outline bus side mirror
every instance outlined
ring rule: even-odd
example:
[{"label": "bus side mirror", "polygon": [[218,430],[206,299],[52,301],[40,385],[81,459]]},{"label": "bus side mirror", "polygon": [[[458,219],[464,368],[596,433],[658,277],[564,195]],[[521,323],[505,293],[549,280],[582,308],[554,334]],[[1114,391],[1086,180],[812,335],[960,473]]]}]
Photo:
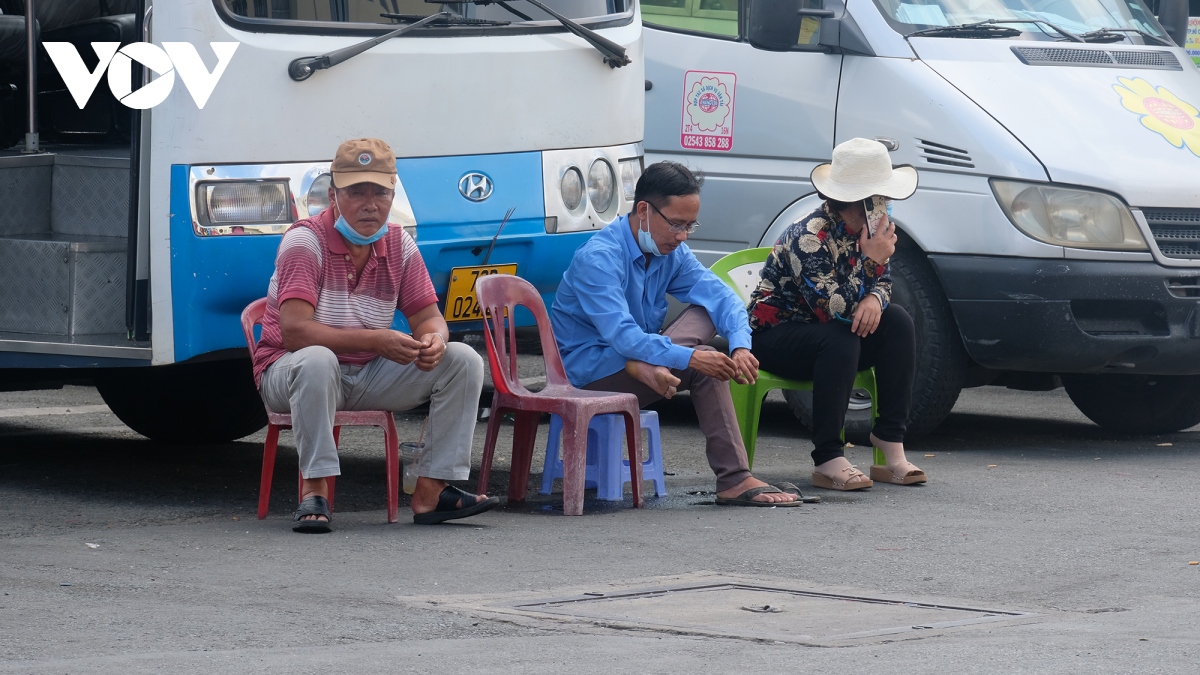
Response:
[{"label": "bus side mirror", "polygon": [[1185,46],[1188,26],[1189,4],[1188,0],[1160,0],[1158,19],[1169,36],[1179,47]]},{"label": "bus side mirror", "polygon": [[789,51],[801,46],[819,43],[819,36],[835,15],[833,11],[817,7],[806,7],[805,5],[823,5],[823,0],[756,0],[751,3],[748,31],[748,40],[755,48],[771,51]]}]

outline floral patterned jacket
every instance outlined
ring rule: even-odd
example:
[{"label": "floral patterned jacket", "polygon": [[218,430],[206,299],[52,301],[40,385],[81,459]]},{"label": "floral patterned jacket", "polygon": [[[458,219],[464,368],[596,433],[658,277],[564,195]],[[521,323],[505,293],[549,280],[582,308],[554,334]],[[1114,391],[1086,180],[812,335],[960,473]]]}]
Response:
[{"label": "floral patterned jacket", "polygon": [[845,223],[832,214],[827,204],[823,205],[790,226],[774,247],[763,268],[758,288],[753,292],[748,309],[751,331],[766,329],[786,321],[794,321],[827,323],[832,320],[851,321],[854,310],[867,293],[876,294],[883,308],[888,306],[891,290],[890,265],[878,263],[860,254],[857,237],[846,230]]}]

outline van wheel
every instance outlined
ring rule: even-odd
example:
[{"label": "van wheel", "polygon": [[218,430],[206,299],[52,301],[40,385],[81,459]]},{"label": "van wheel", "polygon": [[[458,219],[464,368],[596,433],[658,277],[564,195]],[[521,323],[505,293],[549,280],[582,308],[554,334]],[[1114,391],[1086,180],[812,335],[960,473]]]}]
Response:
[{"label": "van wheel", "polygon": [[1061,375],[1066,392],[1079,410],[1092,421],[1109,431],[1136,434],[1156,434],[1176,432],[1200,424],[1200,375],[1178,376],[1138,375],[1112,375],[1108,374],[1088,375]]},{"label": "van wheel", "polygon": [[95,380],[98,391],[114,414],[131,429],[155,441],[174,444],[196,444],[225,443],[254,433],[268,424],[264,406],[254,384],[249,359],[134,368],[114,368],[99,374]]},{"label": "van wheel", "polygon": [[[915,328],[917,349],[912,406],[907,424],[906,441],[928,434],[942,422],[952,409],[965,382],[968,359],[949,305],[934,271],[920,249],[903,238],[891,260],[892,293],[891,302],[904,308],[912,318]],[[846,439],[857,444],[867,444],[871,427],[869,405],[864,406],[860,396],[852,396],[846,419]],[[812,393],[803,391],[785,391],[784,395],[793,411],[805,426],[811,429],[812,413],[811,409]]]}]

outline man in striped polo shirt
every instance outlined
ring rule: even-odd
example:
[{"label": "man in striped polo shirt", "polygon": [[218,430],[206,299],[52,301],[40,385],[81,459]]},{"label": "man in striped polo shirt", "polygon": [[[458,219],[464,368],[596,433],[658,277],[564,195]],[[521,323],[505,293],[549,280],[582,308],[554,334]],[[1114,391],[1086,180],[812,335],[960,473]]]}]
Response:
[{"label": "man in striped polo shirt", "polygon": [[[418,480],[411,504],[415,523],[435,523],[474,515],[494,507],[499,499],[466,493],[446,481],[468,479],[476,414],[483,377],[483,361],[473,349],[460,343],[448,343],[448,328],[438,308],[436,295],[418,247],[402,227],[387,224],[397,182],[396,161],[390,146],[378,139],[354,139],[341,144],[331,166],[330,207],[313,217],[296,222],[282,238],[269,288],[261,339],[254,355],[254,374],[265,403],[274,412],[291,412],[304,488],[293,529],[300,532],[330,532],[327,477],[341,474],[332,426],[336,410],[406,410],[430,402],[428,441],[418,463]],[[413,335],[390,329],[397,308],[406,316]]]}]

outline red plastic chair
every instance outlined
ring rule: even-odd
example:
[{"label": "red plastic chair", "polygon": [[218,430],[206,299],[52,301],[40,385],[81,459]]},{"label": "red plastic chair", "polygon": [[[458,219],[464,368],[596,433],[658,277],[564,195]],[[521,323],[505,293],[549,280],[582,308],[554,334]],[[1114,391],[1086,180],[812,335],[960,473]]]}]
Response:
[{"label": "red plastic chair", "polygon": [[[641,480],[639,404],[634,394],[580,390],[571,385],[567,378],[542,299],[530,282],[512,275],[495,275],[478,279],[476,290],[485,319],[485,339],[495,391],[488,423],[477,492],[486,493],[500,423],[506,413],[513,413],[515,420],[511,471],[508,492],[508,502],[524,502],[538,427],[542,413],[558,414],[562,421],[564,515],[582,515],[584,492],[587,434],[591,418],[596,414],[621,413],[624,417],[632,478],[631,485],[634,508],[641,508]],[[540,335],[547,379],[547,386],[539,392],[530,392],[520,383],[515,344],[515,312],[518,305],[526,307],[535,317]]]},{"label": "red plastic chair", "polygon": [[[391,411],[338,411],[335,415],[333,432],[335,445],[339,442],[341,426],[371,426],[383,428],[384,436],[387,494],[387,517],[390,524],[398,521],[398,485],[399,475],[398,436]],[[292,415],[274,412],[267,409],[269,423],[264,449],[258,508],[258,519],[264,519],[267,515],[279,434],[282,429],[290,429],[292,425]],[[242,325],[249,350],[252,355],[258,343],[253,334],[255,326],[260,325],[267,305],[267,298],[262,298],[248,305],[241,315]],[[334,501],[335,476],[327,477],[329,507],[332,513]],[[299,498],[303,498],[303,477],[300,473],[298,485]]]}]

